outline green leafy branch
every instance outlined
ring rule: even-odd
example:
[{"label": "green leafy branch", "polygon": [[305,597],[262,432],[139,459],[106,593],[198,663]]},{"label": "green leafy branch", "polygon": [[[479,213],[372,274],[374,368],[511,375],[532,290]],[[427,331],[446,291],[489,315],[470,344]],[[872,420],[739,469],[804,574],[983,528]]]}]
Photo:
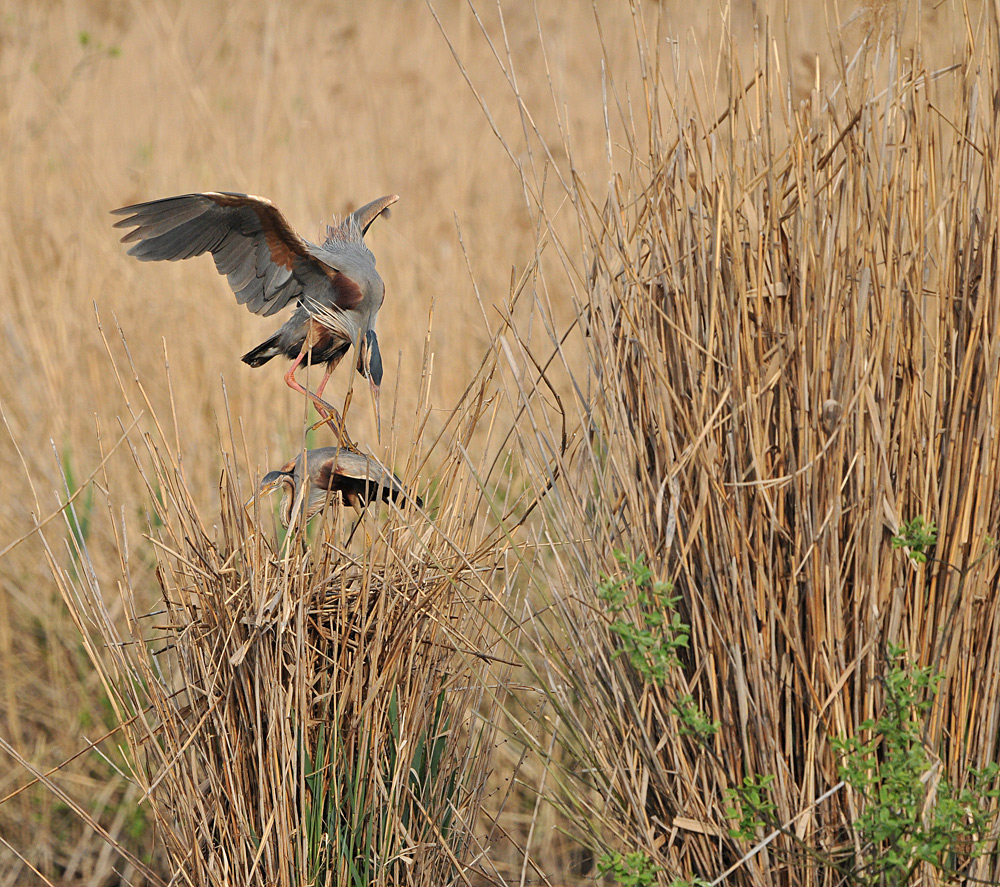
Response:
[{"label": "green leafy branch", "polygon": [[614,619],[608,628],[621,642],[613,657],[626,656],[632,666],[641,677],[657,686],[664,684],[671,669],[679,665],[678,651],[688,646],[690,629],[674,608],[681,598],[672,594],[670,582],[656,581],[642,554],[633,560],[623,552],[616,552],[615,557],[628,571],[628,575],[619,579],[605,578],[598,587],[598,596]]},{"label": "green leafy branch", "polygon": [[928,559],[928,552],[937,543],[937,528],[935,524],[918,515],[902,525],[897,535],[892,537],[892,545],[894,549],[902,548],[908,550],[910,559],[919,563],[926,563]]},{"label": "green leafy branch", "polygon": [[730,836],[747,841],[755,840],[759,835],[760,830],[767,826],[775,826],[777,809],[770,796],[770,788],[775,779],[774,773],[760,776],[745,776],[741,786],[725,790],[725,796],[731,805],[726,809],[727,817],[738,822],[737,827],[728,829]]},{"label": "green leafy branch", "polygon": [[970,859],[980,855],[997,814],[990,801],[1000,797],[1000,766],[994,763],[980,770],[969,770],[967,787],[958,789],[937,772],[940,765],[932,759],[922,741],[925,719],[942,676],[929,667],[917,668],[907,666],[904,648],[889,646],[890,666],[883,681],[886,694],[886,714],[862,723],[859,731],[870,734],[870,738],[831,739],[833,747],[842,757],[839,766],[841,778],[866,798],[866,803],[854,826],[870,852],[868,861],[862,866],[863,883],[906,883],[920,863],[926,863],[943,872],[955,875],[963,858]]},{"label": "green leafy branch", "polygon": [[623,887],[651,887],[658,882],[656,876],[661,869],[654,865],[647,855],[642,850],[629,853],[605,853],[598,859],[598,871],[600,876],[610,875],[615,882]]}]

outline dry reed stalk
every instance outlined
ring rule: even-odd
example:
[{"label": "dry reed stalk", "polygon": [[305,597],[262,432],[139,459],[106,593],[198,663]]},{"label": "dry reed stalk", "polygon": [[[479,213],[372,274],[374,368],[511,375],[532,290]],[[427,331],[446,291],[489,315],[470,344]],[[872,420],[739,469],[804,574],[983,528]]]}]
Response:
[{"label": "dry reed stalk", "polygon": [[[538,343],[537,325],[512,323],[506,343],[517,449],[543,505],[534,527],[530,579],[536,604],[526,655],[548,693],[548,719],[517,714],[536,731],[529,744],[551,769],[551,798],[582,843],[595,852],[642,849],[657,866],[659,884],[692,877],[746,884],[834,885],[861,877],[878,849],[862,844],[853,825],[868,800],[842,786],[830,738],[852,736],[886,709],[882,683],[891,643],[944,673],[924,739],[953,786],[1000,757],[1000,561],[991,542],[1000,528],[1000,306],[995,255],[1000,239],[998,136],[989,97],[1000,91],[998,25],[989,15],[960,64],[935,74],[892,42],[858,52],[838,88],[791,112],[766,58],[748,78],[734,66],[728,109],[716,120],[689,109],[652,48],[639,7],[634,8],[647,114],[638,124],[618,106],[630,156],[613,171],[608,197],[594,197],[572,166],[572,142],[547,144],[537,108],[523,108],[529,161],[520,166],[525,192],[564,268],[540,264],[533,324],[550,319],[549,293],[572,292],[578,316],[567,330],[545,323],[549,342]],[[679,663],[658,686],[630,663],[597,589],[611,578],[629,579],[614,553],[644,558],[658,580],[672,581],[692,635]],[[761,852],[729,834],[726,791],[763,774],[775,777],[770,792],[782,833]],[[928,565],[915,565],[891,542],[905,521],[919,515],[937,523],[940,540]],[[980,857],[948,860],[964,876],[995,882],[1000,874],[994,833]],[[686,730],[674,708],[687,694],[720,731],[707,741]],[[567,231],[545,183],[574,209],[579,232]],[[633,587],[630,617],[638,628],[653,626]],[[623,93],[611,79],[605,101],[610,119]],[[560,408],[539,393],[563,377]],[[558,431],[565,412],[577,417],[566,447]],[[518,103],[514,58],[501,62]],[[916,874],[935,883],[946,876],[924,863]]]}]

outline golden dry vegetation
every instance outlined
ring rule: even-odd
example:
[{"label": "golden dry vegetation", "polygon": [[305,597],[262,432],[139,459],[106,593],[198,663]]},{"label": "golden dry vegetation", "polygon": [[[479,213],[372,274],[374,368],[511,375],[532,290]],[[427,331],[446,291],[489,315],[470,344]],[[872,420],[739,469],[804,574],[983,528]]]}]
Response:
[{"label": "golden dry vegetation", "polygon": [[[998,29],[989,7],[896,5],[752,4],[681,10],[647,4],[435,4],[98,3],[6,4],[0,18],[2,304],[0,493],[0,883],[579,883],[597,878],[602,854],[643,852],[650,884],[731,874],[742,884],[877,884],[884,848],[856,825],[872,799],[841,782],[830,737],[855,735],[890,704],[891,644],[944,673],[921,740],[929,756],[918,807],[927,823],[937,794],[998,759],[998,456],[997,149]],[[331,386],[335,403],[353,385],[350,430],[424,495],[428,510],[371,509],[357,529],[341,511],[284,540],[266,504],[243,510],[258,477],[303,446],[307,415],[274,366],[250,371],[238,358],[276,325],[240,309],[208,260],[144,265],[126,256],[107,210],[158,196],[215,188],[268,195],[303,235],[381,193],[400,193],[400,204],[367,235],[388,290],[378,327],[386,364],[381,443],[362,386],[342,368]],[[628,653],[639,632],[665,638],[632,567],[640,556],[680,597],[674,609],[691,636],[674,657]],[[995,823],[936,865],[922,858],[908,875],[942,882],[998,878]],[[773,809],[744,836],[732,836],[727,789],[773,774]],[[902,523],[919,515],[937,523],[940,542],[923,566],[892,545]],[[691,734],[694,710],[721,724],[718,734]],[[625,610],[594,592],[621,577]],[[767,849],[749,852],[776,825],[782,828]]]}]

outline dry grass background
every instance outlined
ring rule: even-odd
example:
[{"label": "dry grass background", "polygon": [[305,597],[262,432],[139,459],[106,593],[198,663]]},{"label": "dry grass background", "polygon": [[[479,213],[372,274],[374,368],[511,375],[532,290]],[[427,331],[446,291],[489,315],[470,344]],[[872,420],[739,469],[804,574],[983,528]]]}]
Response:
[{"label": "dry grass background", "polygon": [[[593,872],[560,829],[577,829],[599,848],[615,834],[662,857],[669,875],[714,874],[740,850],[712,836],[725,824],[720,793],[733,779],[718,765],[696,767],[685,796],[665,777],[692,761],[682,738],[668,739],[665,699],[623,677],[590,601],[575,594],[614,569],[613,549],[644,550],[682,590],[695,633],[682,681],[716,717],[752,726],[720,738],[719,758],[733,769],[781,774],[782,820],[813,802],[834,777],[819,726],[850,730],[879,704],[872,686],[882,633],[903,640],[929,662],[941,623],[920,616],[959,612],[964,630],[948,638],[950,693],[937,726],[955,736],[982,714],[968,759],[995,760],[994,660],[996,558],[977,567],[974,613],[954,572],[909,573],[887,544],[894,520],[924,512],[939,520],[951,563],[969,564],[996,523],[995,369],[975,362],[995,350],[993,287],[967,311],[939,298],[968,284],[971,258],[992,233],[982,208],[993,188],[982,149],[959,151],[953,127],[985,139],[993,43],[975,41],[968,73],[917,89],[892,77],[916,49],[926,71],[964,60],[981,11],[950,4],[910,11],[899,56],[877,51],[874,34],[895,15],[892,3],[840,9],[810,3],[785,19],[782,4],[667,11],[657,33],[653,5],[641,7],[659,57],[637,54],[633,15],[621,4],[577,5],[511,6],[498,13],[451,2],[436,9],[450,45],[425,5],[365,4],[64,3],[3,6],[0,27],[0,227],[4,321],[0,399],[8,431],[0,441],[0,539],[5,547],[57,507],[63,468],[77,484],[101,467],[75,504],[86,520],[86,554],[61,546],[62,522],[12,548],[0,564],[0,739],[38,769],[56,766],[110,729],[143,698],[94,668],[70,608],[128,632],[160,596],[155,571],[179,570],[174,590],[197,581],[141,537],[170,531],[210,559],[242,548],[236,501],[301,444],[302,406],[272,369],[250,371],[237,358],[273,326],[240,310],[208,261],[143,266],[123,255],[106,210],[139,200],[211,187],[269,195],[307,237],[329,219],[385,192],[403,199],[369,234],[388,293],[379,328],[387,368],[382,407],[394,430],[378,452],[436,498],[438,533],[423,538],[422,570],[497,539],[486,493],[543,489],[555,464],[563,480],[534,512],[517,582],[551,604],[554,622],[539,621],[530,663],[548,692],[513,726],[476,695],[498,678],[490,665],[454,707],[502,720],[500,744],[480,775],[487,808],[501,810],[491,879],[565,882]],[[52,790],[35,786],[8,798],[30,775],[12,763],[0,770],[0,884],[31,878],[18,855],[54,881],[106,884],[166,864],[139,789],[90,752],[57,775],[64,792],[142,859],[126,863]],[[297,617],[324,624],[314,575],[327,582],[331,564],[297,552]],[[453,637],[488,638],[514,613],[469,609]],[[372,533],[384,570],[418,569],[393,557],[412,517]],[[960,429],[963,403],[978,407],[962,458],[940,453],[937,428]],[[591,320],[590,338],[571,332],[547,374],[560,401],[538,380],[537,367],[579,317]],[[835,845],[846,812],[839,806],[799,827]],[[758,68],[763,73],[728,130],[711,124]],[[360,396],[351,411],[352,433],[374,446],[373,426]],[[824,431],[818,413],[828,396],[840,401],[839,433]],[[516,67],[519,107],[485,37]],[[758,859],[741,877],[802,879]],[[277,644],[258,664],[278,675],[288,651]],[[673,315],[648,298],[654,277],[669,291]],[[512,278],[523,292],[501,340]],[[171,622],[173,632],[205,618],[195,605]],[[560,454],[560,409],[568,414],[573,446]],[[202,788],[179,774],[170,803]],[[707,831],[693,837],[670,820],[680,812]],[[917,307],[892,298],[905,289],[932,293]],[[892,146],[922,132],[919,157]],[[646,116],[652,81],[658,80],[658,119]],[[611,81],[607,138],[601,59]],[[138,648],[123,670],[154,668]],[[309,660],[309,681],[322,674],[323,650]],[[125,428],[134,447],[107,455]],[[964,751],[946,762],[954,776],[969,762]],[[867,298],[870,313],[851,318],[847,307]],[[459,67],[487,105],[498,139]],[[820,703],[818,712],[797,711],[802,695]],[[379,597],[386,622],[404,617]],[[922,251],[942,268],[930,282]],[[590,656],[597,682],[578,676]],[[579,543],[541,553],[557,537]],[[606,775],[574,784],[573,771]],[[240,608],[216,626],[242,624]],[[260,598],[240,599],[259,618]],[[974,270],[991,281],[988,256]],[[183,535],[203,520],[204,538]]]}]

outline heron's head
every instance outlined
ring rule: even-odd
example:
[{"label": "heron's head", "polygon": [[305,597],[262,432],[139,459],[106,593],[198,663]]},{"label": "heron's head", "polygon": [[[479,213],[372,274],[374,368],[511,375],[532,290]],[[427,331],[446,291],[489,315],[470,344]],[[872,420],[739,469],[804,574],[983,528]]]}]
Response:
[{"label": "heron's head", "polygon": [[263,496],[273,491],[284,484],[293,487],[294,483],[291,470],[280,469],[274,470],[266,474],[261,481],[258,491],[258,496]]},{"label": "heron's head", "polygon": [[291,465],[269,472],[263,477],[256,496],[261,497],[272,492],[281,486],[284,492],[279,513],[279,517],[283,526],[287,527],[290,523],[295,491],[295,482],[292,471],[293,462]]}]

